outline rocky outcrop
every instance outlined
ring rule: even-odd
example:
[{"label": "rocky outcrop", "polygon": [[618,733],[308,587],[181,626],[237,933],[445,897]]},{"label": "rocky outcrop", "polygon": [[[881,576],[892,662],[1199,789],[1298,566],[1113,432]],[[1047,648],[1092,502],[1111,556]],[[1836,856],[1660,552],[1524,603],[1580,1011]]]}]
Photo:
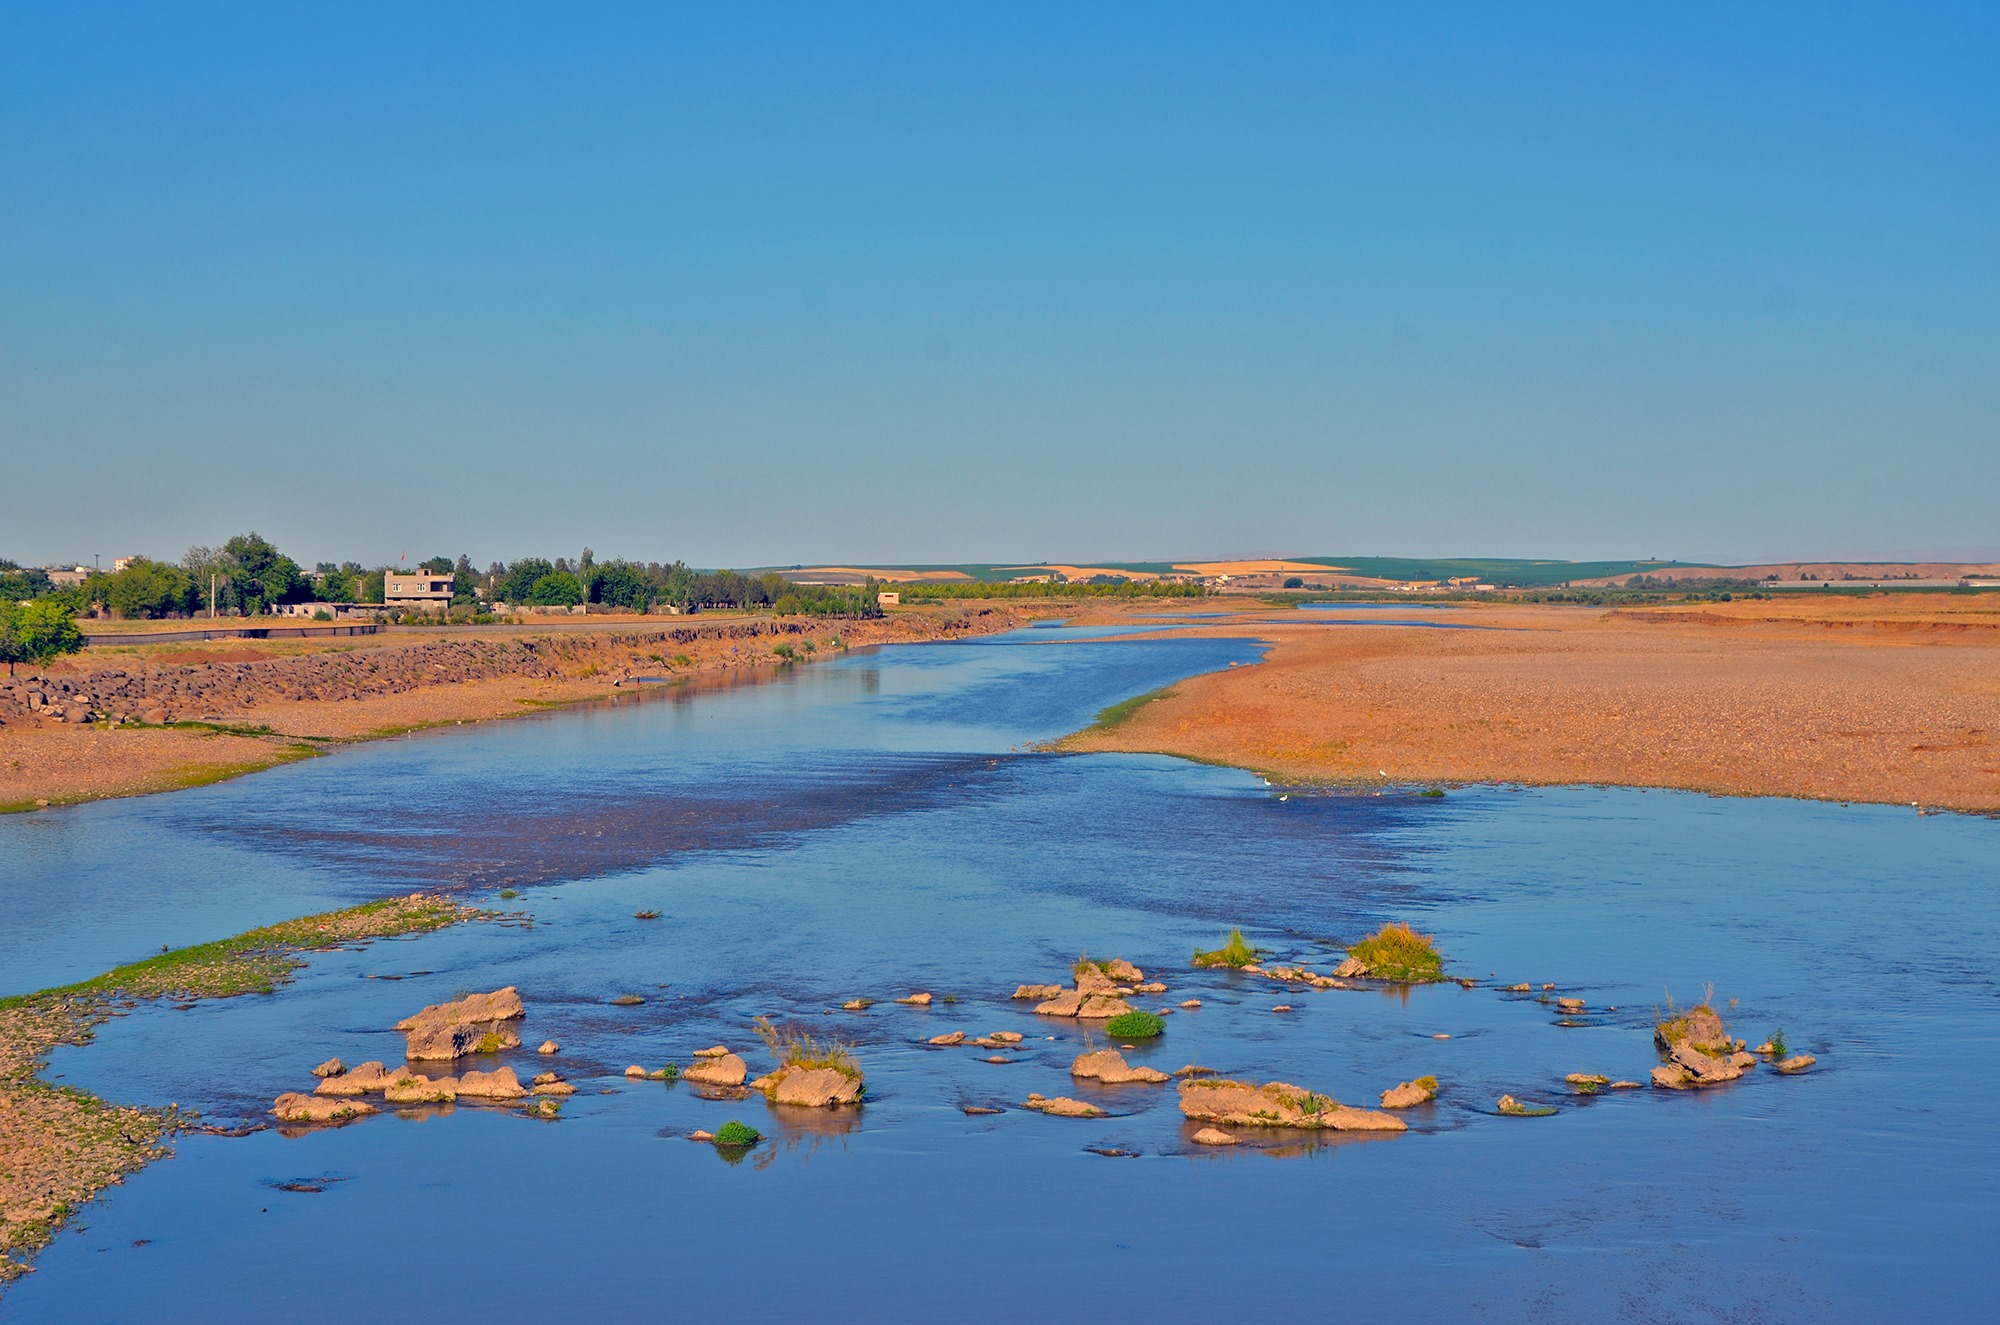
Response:
[{"label": "rocky outcrop", "polygon": [[1090,1020],[1107,1020],[1134,1010],[1123,998],[1111,995],[1086,993],[1080,990],[1072,990],[1037,1005],[1035,1010],[1038,1015]]},{"label": "rocky outcrop", "polygon": [[558,1043],[552,1040],[546,1040],[537,1048],[537,1053],[543,1055],[553,1055],[561,1051]]},{"label": "rocky outcrop", "polygon": [[1776,1064],[1775,1069],[1778,1073],[1789,1074],[1795,1074],[1803,1072],[1812,1067],[1817,1061],[1815,1056],[1808,1054],[1802,1054],[1790,1057]]},{"label": "rocky outcrop", "polygon": [[345,1066],[337,1056],[323,1062],[312,1069],[312,1075],[317,1078],[325,1078],[339,1075],[345,1072]]},{"label": "rocky outcrop", "polygon": [[1342,961],[1332,972],[1333,978],[1342,979],[1362,978],[1368,976],[1370,968],[1366,963],[1357,958],[1350,956]]},{"label": "rocky outcrop", "polygon": [[942,1047],[955,1046],[963,1043],[968,1039],[964,1031],[955,1031],[931,1037],[926,1041],[927,1045]]},{"label": "rocky outcrop", "polygon": [[1196,1144],[1206,1146],[1233,1146],[1239,1144],[1239,1140],[1230,1134],[1213,1127],[1204,1127],[1193,1133],[1191,1140]]},{"label": "rocky outcrop", "polygon": [[294,1093],[281,1094],[277,1097],[270,1112],[283,1123],[339,1123],[378,1112],[375,1106],[360,1100]]},{"label": "rocky outcrop", "polygon": [[1672,1045],[1668,1063],[1655,1068],[1652,1073],[1653,1085],[1666,1089],[1693,1089],[1714,1086],[1737,1080],[1757,1062],[1753,1054],[1738,1052],[1723,1056],[1704,1053],[1684,1039]]},{"label": "rocky outcrop", "polygon": [[1438,1082],[1434,1077],[1425,1076],[1395,1086],[1383,1092],[1380,1098],[1381,1107],[1385,1109],[1401,1109],[1414,1107],[1433,1101],[1438,1093]]},{"label": "rocky outcrop", "polygon": [[1030,1094],[1024,1102],[1023,1108],[1055,1116],[1087,1118],[1104,1117],[1106,1112],[1096,1106],[1066,1097],[1045,1097],[1039,1094]]},{"label": "rocky outcrop", "polygon": [[1260,1085],[1223,1079],[1199,1078],[1184,1080],[1179,1088],[1181,1112],[1191,1120],[1231,1125],[1362,1132],[1404,1132],[1408,1125],[1390,1114],[1344,1106],[1334,1099],[1281,1081]]},{"label": "rocky outcrop", "polygon": [[380,1061],[370,1061],[356,1066],[338,1075],[328,1076],[319,1082],[314,1093],[321,1096],[350,1097],[385,1092],[400,1073],[390,1073]]},{"label": "rocky outcrop", "polygon": [[459,1076],[456,1091],[457,1096],[462,1099],[508,1100],[520,1099],[528,1093],[521,1085],[513,1069],[504,1066],[490,1071],[467,1071]]},{"label": "rocky outcrop", "polygon": [[829,1108],[861,1104],[864,1088],[864,1078],[858,1074],[851,1076],[833,1068],[816,1068],[788,1065],[761,1079],[752,1087],[761,1090],[771,1104],[805,1108]]},{"label": "rocky outcrop", "polygon": [[511,986],[485,994],[476,994],[448,1003],[431,1006],[397,1024],[395,1029],[407,1035],[406,1057],[411,1061],[445,1061],[475,1053],[495,1052],[520,1045],[518,1029],[512,1024],[525,1014],[517,989]]},{"label": "rocky outcrop", "polygon": [[713,1056],[704,1051],[682,1074],[685,1080],[700,1085],[735,1087],[743,1085],[747,1078],[747,1065],[741,1056],[725,1051],[721,1056]]},{"label": "rocky outcrop", "polygon": [[552,1072],[545,1072],[537,1075],[531,1080],[530,1093],[537,1096],[566,1096],[574,1093],[575,1087]]},{"label": "rocky outcrop", "polygon": [[1107,1049],[1082,1055],[1074,1060],[1071,1069],[1072,1077],[1096,1080],[1107,1085],[1138,1083],[1163,1083],[1169,1079],[1166,1074],[1150,1067],[1130,1065],[1118,1051]]},{"label": "rocky outcrop", "polygon": [[1028,984],[1024,983],[1017,986],[1012,998],[1022,1000],[1044,1001],[1058,997],[1065,992],[1061,984]]},{"label": "rocky outcrop", "polygon": [[1706,1004],[1691,1008],[1677,1016],[1656,1026],[1656,1043],[1662,1051],[1670,1052],[1678,1045],[1685,1044],[1704,1053],[1732,1052],[1737,1048],[1719,1015]]},{"label": "rocky outcrop", "polygon": [[913,1006],[926,1007],[932,1003],[933,997],[928,991],[918,991],[896,1000],[900,1004]]}]

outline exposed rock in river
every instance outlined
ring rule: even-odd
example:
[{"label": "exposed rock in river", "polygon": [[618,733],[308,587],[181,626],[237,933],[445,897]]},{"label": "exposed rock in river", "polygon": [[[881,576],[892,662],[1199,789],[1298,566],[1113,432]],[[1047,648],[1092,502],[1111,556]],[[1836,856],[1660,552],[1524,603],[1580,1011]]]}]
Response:
[{"label": "exposed rock in river", "polygon": [[449,1103],[456,1099],[458,1082],[455,1078],[448,1076],[432,1079],[420,1074],[403,1074],[389,1084],[385,1092],[385,1099],[391,1103]]},{"label": "exposed rock in river", "polygon": [[770,1103],[805,1108],[826,1108],[860,1104],[865,1082],[860,1074],[851,1076],[833,1068],[815,1068],[787,1065],[759,1080],[755,1088],[761,1089]]},{"label": "exposed rock in river", "polygon": [[317,1078],[325,1078],[342,1074],[346,1070],[344,1065],[338,1056],[327,1060],[315,1067],[312,1071],[312,1075]]},{"label": "exposed rock in river", "polygon": [[359,1065],[341,1074],[322,1079],[314,1090],[317,1095],[347,1097],[385,1092],[398,1074],[389,1072],[380,1061],[370,1061]]},{"label": "exposed rock in river", "polygon": [[520,1045],[517,1029],[511,1024],[525,1014],[517,989],[511,986],[486,994],[476,994],[448,1003],[430,1006],[397,1024],[395,1029],[407,1033],[406,1057],[411,1061],[443,1061],[475,1053],[492,1052]]},{"label": "exposed rock in river", "polygon": [[1105,1084],[1162,1083],[1168,1080],[1168,1075],[1150,1067],[1130,1065],[1118,1051],[1108,1049],[1080,1056],[1073,1062],[1071,1073],[1073,1077],[1097,1080]]},{"label": "exposed rock in river", "polygon": [[509,1100],[522,1098],[527,1093],[520,1084],[513,1068],[504,1066],[489,1072],[467,1071],[459,1077],[456,1094],[461,1098],[476,1099]]},{"label": "exposed rock in river", "polygon": [[1816,1063],[1816,1057],[1809,1054],[1801,1054],[1786,1059],[1775,1065],[1775,1071],[1786,1074],[1794,1074],[1806,1071]]},{"label": "exposed rock in river", "polygon": [[1432,1101],[1436,1098],[1438,1087],[1435,1077],[1425,1076],[1393,1087],[1383,1092],[1380,1098],[1381,1106],[1385,1109],[1399,1109],[1413,1107]]},{"label": "exposed rock in river", "polygon": [[747,1078],[747,1065],[741,1056],[726,1052],[718,1057],[709,1055],[705,1052],[682,1073],[685,1080],[698,1084],[730,1087],[741,1086]]},{"label": "exposed rock in river", "polygon": [[1390,1114],[1344,1106],[1334,1099],[1281,1081],[1258,1085],[1230,1080],[1198,1078],[1183,1081],[1179,1088],[1181,1112],[1192,1120],[1233,1125],[1372,1132],[1404,1132],[1408,1125]]},{"label": "exposed rock in river", "polygon": [[1104,1111],[1093,1105],[1065,1097],[1046,1098],[1038,1094],[1030,1094],[1024,1104],[1024,1108],[1054,1116],[1091,1118],[1104,1116]]},{"label": "exposed rock in river", "polygon": [[287,1093],[278,1095],[270,1112],[281,1121],[291,1123],[337,1123],[378,1112],[375,1106],[360,1100],[328,1097],[298,1093]]},{"label": "exposed rock in river", "polygon": [[1019,984],[1012,997],[1015,999],[1041,1001],[1056,998],[1064,993],[1064,987],[1059,984],[1024,984]]}]

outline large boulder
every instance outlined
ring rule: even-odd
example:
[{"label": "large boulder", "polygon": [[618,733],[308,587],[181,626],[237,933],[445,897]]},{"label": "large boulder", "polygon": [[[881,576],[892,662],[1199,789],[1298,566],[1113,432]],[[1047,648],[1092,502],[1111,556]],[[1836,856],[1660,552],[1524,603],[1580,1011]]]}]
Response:
[{"label": "large boulder", "polygon": [[346,1070],[345,1066],[337,1056],[323,1062],[312,1070],[312,1075],[318,1078],[326,1078],[342,1074]]},{"label": "large boulder", "polygon": [[785,1066],[759,1081],[769,1103],[806,1108],[829,1108],[860,1104],[864,1083],[861,1075],[849,1076],[833,1068],[809,1068],[797,1066]]},{"label": "large boulder", "polygon": [[741,1056],[731,1053],[726,1053],[718,1057],[703,1057],[690,1064],[682,1073],[683,1079],[696,1084],[715,1086],[735,1087],[743,1085],[747,1078],[747,1064]]},{"label": "large boulder", "polygon": [[520,1045],[519,1033],[512,1024],[525,1014],[517,988],[510,986],[490,993],[474,994],[453,1002],[430,1006],[397,1024],[394,1028],[407,1034],[406,1058],[411,1061],[444,1061],[475,1053],[495,1052]]},{"label": "large boulder", "polygon": [[1024,984],[1018,985],[1012,999],[1042,1001],[1059,997],[1065,992],[1064,987],[1058,984]]},{"label": "large boulder", "polygon": [[1369,974],[1370,967],[1358,958],[1350,956],[1337,965],[1332,974],[1333,978],[1343,979],[1362,978]]},{"label": "large boulder", "polygon": [[1094,995],[1086,998],[1076,1014],[1077,1018],[1091,1020],[1108,1020],[1125,1014],[1134,1010],[1125,999],[1106,995]]},{"label": "large boulder", "polygon": [[1809,1054],[1800,1054],[1788,1058],[1776,1064],[1775,1069],[1778,1073],[1789,1074],[1797,1074],[1805,1071],[1816,1063],[1816,1057]]},{"label": "large boulder", "polygon": [[1697,1050],[1709,1053],[1734,1051],[1735,1044],[1718,1013],[1705,1004],[1688,1009],[1677,1016],[1656,1026],[1656,1042],[1661,1050],[1671,1052],[1677,1045],[1686,1044]]},{"label": "large boulder", "polygon": [[1093,1105],[1065,1097],[1046,1098],[1039,1094],[1030,1094],[1024,1103],[1024,1108],[1054,1116],[1092,1118],[1104,1116],[1104,1110]]},{"label": "large boulder", "polygon": [[1238,1139],[1230,1134],[1213,1127],[1204,1127],[1193,1133],[1191,1140],[1196,1144],[1207,1146],[1233,1146],[1239,1144]]},{"label": "large boulder", "polygon": [[1036,1014],[1042,1015],[1069,1018],[1077,1017],[1087,997],[1079,991],[1065,990],[1038,1004],[1035,1009]]},{"label": "large boulder", "polygon": [[1381,1107],[1385,1109],[1401,1109],[1413,1107],[1435,1100],[1439,1085],[1434,1077],[1426,1076],[1393,1087],[1383,1092],[1380,1098]]},{"label": "large boulder", "polygon": [[1184,1079],[1179,1088],[1181,1112],[1191,1120],[1229,1125],[1365,1132],[1406,1132],[1407,1124],[1389,1114],[1344,1106],[1332,1098],[1287,1083],[1273,1082],[1261,1085],[1215,1078]]},{"label": "large boulder", "polygon": [[527,1094],[512,1068],[504,1066],[489,1072],[467,1071],[459,1076],[456,1094],[461,1098],[476,1099],[509,1100],[518,1099]]},{"label": "large boulder", "polygon": [[1098,1080],[1105,1084],[1150,1083],[1162,1083],[1168,1080],[1168,1075],[1150,1067],[1130,1065],[1118,1051],[1107,1049],[1079,1056],[1073,1063],[1071,1073],[1073,1077]]},{"label": "large boulder", "polygon": [[315,1088],[315,1095],[348,1097],[385,1092],[399,1074],[388,1071],[380,1061],[370,1061],[356,1066],[341,1074],[323,1078]]},{"label": "large boulder", "polygon": [[1104,971],[1112,980],[1135,985],[1144,980],[1143,972],[1133,964],[1123,958],[1116,958],[1104,964]]},{"label": "large boulder", "polygon": [[327,1097],[291,1092],[277,1097],[270,1112],[282,1122],[293,1123],[337,1123],[378,1112],[375,1106],[360,1100]]}]

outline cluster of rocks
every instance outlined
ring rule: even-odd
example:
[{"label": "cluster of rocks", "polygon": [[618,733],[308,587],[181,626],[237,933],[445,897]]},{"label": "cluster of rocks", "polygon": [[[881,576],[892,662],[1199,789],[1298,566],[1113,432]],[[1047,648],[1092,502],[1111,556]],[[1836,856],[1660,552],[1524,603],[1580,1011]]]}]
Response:
[{"label": "cluster of rocks", "polygon": [[720,1044],[695,1051],[693,1063],[681,1073],[683,1079],[696,1085],[718,1088],[734,1088],[743,1086],[747,1078],[747,1062],[741,1057]]},{"label": "cluster of rocks", "polygon": [[[319,1082],[311,1094],[288,1092],[277,1097],[270,1112],[285,1123],[337,1123],[379,1112],[367,1097],[380,1096],[385,1104],[446,1104],[461,1100],[508,1103],[530,1100],[536,1112],[553,1113],[553,1098],[572,1094],[575,1088],[551,1071],[536,1075],[525,1088],[511,1066],[430,1076],[409,1064],[443,1062],[520,1045],[516,1022],[525,1014],[517,989],[507,988],[429,1007],[396,1025],[406,1036],[406,1065],[394,1068],[373,1060],[350,1068],[334,1057],[312,1069]],[[553,1052],[553,1041],[543,1051]]]},{"label": "cluster of rocks", "polygon": [[1015,1061],[1006,1051],[1021,1049],[1025,1038],[1021,1032],[997,1031],[973,1038],[960,1030],[931,1037],[925,1042],[929,1046],[938,1048],[965,1046],[989,1050],[986,1062],[1000,1064]]},{"label": "cluster of rocks", "polygon": [[1657,1026],[1655,1040],[1669,1061],[1652,1070],[1652,1085],[1665,1089],[1698,1089],[1737,1080],[1757,1063],[1756,1056],[1744,1051],[1744,1043],[1732,1038],[1717,1012],[1703,1004]]},{"label": "cluster of rocks", "polygon": [[1036,1001],[1035,1012],[1040,1015],[1087,1020],[1108,1020],[1135,1010],[1126,998],[1136,994],[1162,994],[1168,987],[1161,981],[1148,982],[1140,969],[1122,958],[1104,962],[1080,961],[1076,969],[1074,987],[1039,984],[1023,984],[1017,987],[1013,999]]}]

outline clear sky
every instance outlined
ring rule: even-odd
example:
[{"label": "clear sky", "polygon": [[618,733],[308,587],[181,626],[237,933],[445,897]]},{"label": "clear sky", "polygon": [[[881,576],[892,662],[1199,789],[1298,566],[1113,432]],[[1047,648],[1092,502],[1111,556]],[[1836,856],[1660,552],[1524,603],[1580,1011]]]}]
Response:
[{"label": "clear sky", "polygon": [[2000,550],[2000,6],[1988,3],[920,4],[121,6],[71,1],[0,9],[0,554],[20,561],[181,551],[253,527],[302,560],[577,553],[728,564],[1188,557],[1256,553],[1761,558]]}]

